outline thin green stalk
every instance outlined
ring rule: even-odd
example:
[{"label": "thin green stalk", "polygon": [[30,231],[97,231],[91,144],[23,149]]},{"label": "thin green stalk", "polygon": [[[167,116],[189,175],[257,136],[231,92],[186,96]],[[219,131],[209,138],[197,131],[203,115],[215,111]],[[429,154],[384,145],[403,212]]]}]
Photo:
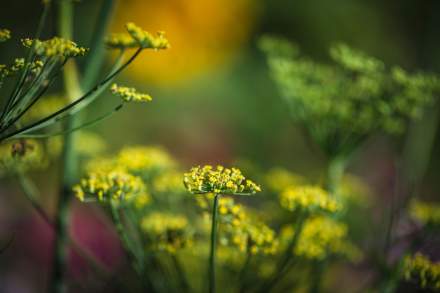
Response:
[{"label": "thin green stalk", "polygon": [[311,293],[317,293],[321,291],[322,280],[324,275],[326,266],[325,261],[320,262],[314,263],[311,271],[312,273],[309,291]]},{"label": "thin green stalk", "polygon": [[103,42],[114,10],[114,0],[103,0],[103,3],[100,9],[100,13],[97,17],[97,21],[95,26],[95,30],[89,47],[91,48],[90,52],[87,58],[84,75],[81,82],[81,86],[83,90],[90,88],[98,79],[99,73],[104,60],[104,53],[105,47]]},{"label": "thin green stalk", "polygon": [[[55,237],[53,261],[52,279],[50,292],[66,292],[65,281],[65,277],[67,265],[67,260],[66,251],[68,235],[69,207],[71,196],[71,186],[75,183],[77,172],[77,155],[74,148],[75,133],[69,133],[64,136],[62,156],[63,167],[62,174],[62,181],[54,220],[55,230]],[[58,2],[58,28],[60,36],[67,39],[73,39],[73,3],[68,0],[62,0]],[[66,93],[70,100],[82,94],[77,70],[75,62],[71,61],[64,66],[64,84]],[[74,118],[67,120],[68,129],[74,127],[75,123]]]},{"label": "thin green stalk", "polygon": [[331,159],[327,167],[326,189],[333,197],[337,198],[338,196],[338,187],[343,176],[346,166],[346,159],[343,157],[336,157]]},{"label": "thin green stalk", "polygon": [[217,235],[218,225],[217,221],[218,213],[218,203],[221,195],[219,194],[215,194],[212,215],[211,238],[210,248],[209,267],[209,293],[214,293],[215,291],[216,280],[215,277],[215,263],[216,255]]}]

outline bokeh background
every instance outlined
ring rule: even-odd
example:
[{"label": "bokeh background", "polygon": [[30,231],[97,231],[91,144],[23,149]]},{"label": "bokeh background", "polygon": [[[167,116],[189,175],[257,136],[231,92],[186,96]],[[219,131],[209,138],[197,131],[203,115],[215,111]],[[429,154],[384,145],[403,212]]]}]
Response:
[{"label": "bokeh background", "polygon": [[[194,164],[216,163],[231,164],[237,162],[263,170],[276,166],[282,166],[305,176],[319,179],[326,159],[309,146],[291,120],[286,107],[269,77],[264,57],[255,44],[264,33],[278,34],[296,42],[304,53],[323,62],[327,60],[328,47],[335,42],[341,41],[379,58],[391,65],[399,65],[405,68],[440,72],[440,2],[433,0],[305,0],[301,1],[283,0],[119,0],[110,30],[114,32],[123,31],[124,22],[131,21],[150,31],[165,30],[172,46],[170,50],[158,52],[145,52],[119,79],[122,83],[134,86],[153,95],[153,103],[132,105],[91,129],[104,138],[109,154],[126,145],[161,145],[188,167]],[[26,203],[13,180],[4,178],[0,183],[0,239],[2,243],[14,238],[10,248],[0,255],[0,292],[41,292],[45,289],[51,249],[51,232]],[[404,138],[398,139],[376,135],[369,140],[358,153],[350,171],[366,178],[374,192],[378,216],[387,205],[394,172],[393,159],[400,150]],[[113,230],[102,212],[93,207],[76,207],[73,214],[73,234],[94,251],[102,262],[110,267],[120,265],[122,253]],[[3,0],[0,9],[0,26],[12,29],[15,41],[34,32],[41,9],[40,0]],[[81,0],[76,5],[75,41],[87,47],[101,0]],[[424,198],[436,199],[440,190],[439,173],[440,152],[439,135],[435,136],[431,159],[420,191]],[[42,197],[49,212],[53,211],[59,165],[55,161],[49,170],[33,175],[43,190]],[[15,42],[9,42],[0,47],[1,64],[20,54]],[[105,94],[86,115],[91,116],[107,107],[112,100],[111,94]],[[73,273],[84,276],[86,269],[80,259],[72,255]],[[52,18],[45,33],[48,37],[55,31]],[[54,93],[62,89],[61,83],[53,88]],[[108,63],[113,59],[109,53]],[[77,228],[86,225],[87,229]]]}]

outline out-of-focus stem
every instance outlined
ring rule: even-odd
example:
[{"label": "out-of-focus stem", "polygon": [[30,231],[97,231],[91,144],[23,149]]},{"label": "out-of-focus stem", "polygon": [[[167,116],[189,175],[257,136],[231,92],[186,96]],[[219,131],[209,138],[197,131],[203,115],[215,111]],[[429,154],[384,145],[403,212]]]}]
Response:
[{"label": "out-of-focus stem", "polygon": [[[68,235],[69,205],[71,197],[71,187],[74,183],[77,173],[77,156],[74,147],[75,133],[68,133],[64,136],[63,143],[62,160],[63,164],[62,175],[62,180],[54,219],[55,233],[55,240],[54,247],[51,292],[66,292],[65,281],[65,275],[67,268],[67,263],[66,251]],[[58,30],[61,37],[68,39],[73,39],[73,5],[72,1],[66,0],[60,0],[58,3]],[[82,94],[80,86],[76,64],[71,60],[64,66],[64,87],[69,100],[71,101]],[[69,117],[67,123],[68,128],[74,127],[75,123],[75,117]]]},{"label": "out-of-focus stem", "polygon": [[215,194],[212,215],[211,238],[210,248],[209,267],[209,293],[214,293],[215,291],[216,284],[215,273],[215,265],[217,238],[217,231],[218,226],[217,222],[218,212],[218,203],[221,195],[219,194]]},{"label": "out-of-focus stem", "polygon": [[[64,278],[66,267],[66,247],[68,236],[69,203],[71,198],[71,187],[74,183],[77,177],[78,167],[78,161],[77,154],[74,147],[76,136],[75,132],[69,132],[64,135],[62,157],[63,166],[62,175],[62,180],[54,222],[55,228],[55,236],[53,266],[51,292],[61,292],[65,291]],[[73,3],[69,0],[60,0],[58,4],[58,28],[60,36],[67,39],[73,39]],[[83,94],[83,88],[79,80],[79,76],[76,64],[72,60],[64,66],[64,80],[66,93],[70,101]],[[99,47],[106,29],[113,5],[113,0],[105,0],[99,16],[104,18],[99,21],[95,30],[96,34],[92,42],[92,51],[98,50],[97,54],[102,54],[102,47]],[[91,59],[92,55],[88,60],[86,75],[88,80],[82,84],[87,85],[93,83],[96,76],[104,58],[95,59]],[[80,121],[80,115],[74,115],[67,118],[67,129],[73,129]]]},{"label": "out-of-focus stem", "polygon": [[346,166],[346,161],[345,157],[336,157],[331,159],[330,160],[327,167],[326,183],[325,181],[326,187],[326,189],[332,196],[337,198],[338,196],[340,182],[342,179]]}]

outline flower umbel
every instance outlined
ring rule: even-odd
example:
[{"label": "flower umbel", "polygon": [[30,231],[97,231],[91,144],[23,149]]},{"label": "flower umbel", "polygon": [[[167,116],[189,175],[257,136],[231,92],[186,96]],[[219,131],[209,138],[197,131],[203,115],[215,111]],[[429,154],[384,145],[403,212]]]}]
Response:
[{"label": "flower umbel", "polygon": [[436,290],[440,290],[440,263],[434,263],[426,257],[420,253],[417,253],[413,256],[407,256],[404,261],[404,275],[407,280],[417,280],[422,288],[430,288]]},{"label": "flower umbel", "polygon": [[338,212],[341,208],[340,204],[334,199],[330,197],[328,193],[320,187],[306,185],[304,186],[293,186],[289,187],[283,191],[280,195],[280,203],[282,207],[288,210],[293,211],[299,209],[306,210],[310,212],[317,211]]},{"label": "flower umbel", "polygon": [[116,95],[120,97],[124,102],[132,102],[130,101],[139,102],[147,102],[152,101],[152,97],[150,95],[146,94],[140,93],[134,88],[119,86],[117,84],[113,84],[111,87],[111,92]]},{"label": "flower umbel", "polygon": [[76,196],[80,201],[95,200],[102,202],[107,202],[112,200],[117,201],[130,200],[139,196],[144,196],[146,193],[146,187],[141,179],[126,172],[121,170],[115,170],[108,172],[94,172],[90,173],[77,184],[73,188]]},{"label": "flower umbel", "polygon": [[2,28],[1,30],[0,28],[0,42],[4,42],[10,39],[11,38],[11,34],[9,30],[7,29]]},{"label": "flower umbel", "polygon": [[218,194],[241,195],[241,194],[248,195],[261,191],[260,187],[252,181],[244,177],[239,169],[235,168],[225,168],[222,166],[218,166],[215,168],[209,165],[202,167],[199,166],[191,168],[190,172],[184,174],[184,184],[188,191],[195,194],[212,193]]},{"label": "flower umbel", "polygon": [[188,246],[192,243],[192,236],[189,227],[188,219],[184,216],[165,213],[155,212],[143,218],[141,222],[141,227],[145,234],[147,239],[147,247],[155,250],[167,252],[173,254],[178,250]]},{"label": "flower umbel", "polygon": [[89,50],[83,47],[79,47],[75,42],[61,38],[57,37],[52,38],[44,41],[36,39],[32,39],[26,38],[27,39],[22,39],[22,43],[25,47],[30,48],[35,44],[35,53],[40,56],[51,57],[56,57],[60,58],[62,57],[67,58],[71,57],[84,56],[87,52]]},{"label": "flower umbel", "polygon": [[428,203],[417,200],[413,200],[410,205],[409,210],[410,215],[415,219],[420,222],[424,225],[440,225],[440,205],[433,203]]},{"label": "flower umbel", "polygon": [[158,50],[161,49],[166,49],[170,47],[169,43],[165,36],[164,32],[157,32],[157,36],[154,36],[148,32],[143,30],[132,22],[126,24],[126,28],[131,37],[143,48],[149,48]]}]

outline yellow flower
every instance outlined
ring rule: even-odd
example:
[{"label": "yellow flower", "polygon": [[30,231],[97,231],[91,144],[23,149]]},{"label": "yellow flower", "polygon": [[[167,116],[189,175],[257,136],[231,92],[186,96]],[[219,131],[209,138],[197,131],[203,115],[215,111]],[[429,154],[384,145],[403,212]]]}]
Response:
[{"label": "yellow flower", "polygon": [[417,280],[421,288],[429,288],[435,290],[435,291],[440,289],[440,263],[435,263],[431,261],[426,257],[420,253],[417,253],[413,256],[407,256],[404,260],[404,269],[403,269],[406,280]]},{"label": "yellow flower", "polygon": [[158,50],[161,49],[166,49],[170,47],[169,41],[165,38],[165,33],[161,31],[157,32],[157,36],[154,36],[148,32],[143,30],[132,22],[126,23],[126,28],[131,37],[143,48],[149,48]]},{"label": "yellow flower", "polygon": [[319,187],[313,186],[305,185],[303,186],[293,186],[289,187],[283,191],[280,195],[280,203],[282,207],[288,210],[293,211],[298,209],[302,209],[311,212],[319,210],[321,211],[334,212],[338,212],[341,208],[340,204],[334,199],[330,197],[326,191]]},{"label": "yellow flower", "polygon": [[244,177],[239,169],[233,168],[229,169],[222,166],[218,166],[215,168],[209,165],[202,167],[199,166],[191,168],[190,172],[184,174],[184,184],[188,191],[194,194],[213,193],[217,194],[240,195],[244,194],[249,195],[261,191],[261,189],[258,185]]},{"label": "yellow flower", "polygon": [[[354,262],[360,261],[361,253],[358,248],[351,243],[347,238],[347,225],[327,217],[321,216],[315,216],[306,220],[306,221],[299,237],[299,239],[294,251],[295,254],[308,259],[321,260],[331,255],[336,255],[343,256]],[[281,240],[283,245],[287,245],[288,241],[292,238],[295,231],[291,225],[284,227],[281,232]]]},{"label": "yellow flower", "polygon": [[127,48],[132,48],[139,47],[139,45],[137,41],[133,39],[130,35],[121,33],[114,33],[109,36],[105,41],[106,45],[110,48],[122,49]]},{"label": "yellow flower", "polygon": [[420,222],[424,225],[440,225],[440,204],[423,202],[418,200],[413,200],[410,205],[409,210],[411,217]]},{"label": "yellow flower", "polygon": [[26,47],[31,48],[35,42],[35,53],[40,56],[61,58],[62,57],[67,58],[72,57],[83,56],[87,53],[88,49],[78,46],[75,42],[61,38],[57,37],[53,37],[53,38],[43,41],[36,39],[31,39],[27,38],[22,40],[22,44]]},{"label": "yellow flower", "polygon": [[152,101],[152,97],[150,95],[146,94],[140,93],[134,88],[119,86],[117,84],[113,84],[110,89],[112,93],[118,96],[125,102],[132,102],[130,101],[139,102],[147,102]]},{"label": "yellow flower", "polygon": [[119,170],[113,170],[115,171],[104,172],[104,171],[89,173],[85,178],[81,179],[80,183],[74,186],[73,189],[77,198],[81,201],[96,200],[102,202],[107,202],[112,201],[116,202],[134,199],[138,196],[147,196],[147,192],[146,187],[141,179],[126,172]]},{"label": "yellow flower", "polygon": [[4,42],[10,39],[11,38],[11,34],[9,30],[7,29],[2,28],[1,30],[0,28],[0,42]]},{"label": "yellow flower", "polygon": [[177,250],[184,248],[192,244],[192,235],[187,218],[183,216],[165,213],[155,212],[144,217],[141,222],[141,227],[147,239],[147,248],[154,249],[154,250],[163,251],[173,254],[177,252]]}]

